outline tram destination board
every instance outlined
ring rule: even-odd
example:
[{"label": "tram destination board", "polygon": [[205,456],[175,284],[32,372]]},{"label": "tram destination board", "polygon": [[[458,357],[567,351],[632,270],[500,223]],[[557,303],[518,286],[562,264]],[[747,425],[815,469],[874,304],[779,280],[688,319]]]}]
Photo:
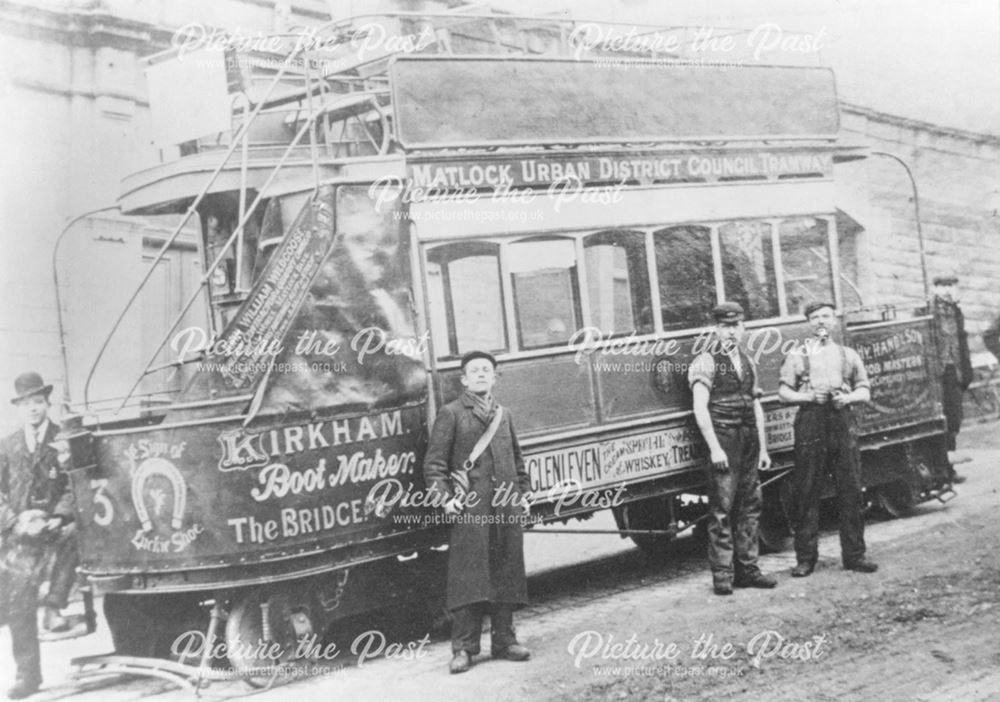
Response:
[{"label": "tram destination board", "polygon": [[833,72],[824,68],[745,66],[739,70],[718,66],[663,65],[651,70],[629,74],[601,70],[591,61],[557,61],[425,58],[407,57],[393,60],[390,71],[399,142],[407,149],[445,147],[553,143],[619,143],[623,141],[681,141],[723,137],[731,139],[787,138],[792,139],[835,138],[840,127]]}]

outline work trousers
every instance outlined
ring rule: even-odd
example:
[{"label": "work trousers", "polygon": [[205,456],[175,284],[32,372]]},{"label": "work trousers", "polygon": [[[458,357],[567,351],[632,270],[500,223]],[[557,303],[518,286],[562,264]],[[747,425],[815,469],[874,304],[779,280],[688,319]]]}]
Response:
[{"label": "work trousers", "polygon": [[945,415],[948,434],[948,450],[953,452],[956,448],[956,438],[963,420],[963,391],[960,385],[957,368],[953,363],[945,366],[941,377],[943,410]]},{"label": "work trousers", "polygon": [[720,580],[745,577],[758,571],[758,527],[762,503],[761,491],[758,476],[759,444],[756,426],[742,424],[731,426],[713,423],[716,436],[727,458],[728,466],[725,470],[717,470],[710,464],[708,468],[708,558],[714,578]]},{"label": "work trousers", "polygon": [[452,652],[456,653],[463,650],[472,655],[480,654],[480,645],[482,630],[483,618],[488,612],[491,620],[491,651],[495,654],[506,649],[517,642],[513,626],[513,605],[506,603],[478,602],[452,610],[453,617],[452,630]]},{"label": "work trousers", "polygon": [[25,607],[11,613],[8,622],[12,644],[12,653],[16,668],[16,679],[24,681],[41,683],[40,650],[38,638],[37,611],[37,599],[27,603]]},{"label": "work trousers", "polygon": [[49,586],[47,594],[40,603],[43,605],[53,607],[60,610],[66,608],[71,591],[76,579],[76,570],[79,563],[79,555],[76,522],[71,522],[63,526],[57,539],[47,549],[47,555],[50,562],[48,578]]},{"label": "work trousers", "polygon": [[861,561],[865,557],[864,526],[860,458],[856,428],[850,408],[836,409],[831,403],[802,405],[798,411],[794,422],[795,444],[795,466],[794,481],[796,496],[794,536],[797,561],[802,564],[815,564],[818,558],[819,510],[825,480],[830,476],[834,480],[839,516],[839,531],[843,563],[847,565]]},{"label": "work trousers", "polygon": [[25,546],[13,544],[0,553],[0,567],[3,571],[0,578],[1,598],[6,622],[9,627],[17,679],[37,683],[41,683],[40,653],[37,621],[38,591],[39,582],[38,575],[43,559],[43,547]]}]

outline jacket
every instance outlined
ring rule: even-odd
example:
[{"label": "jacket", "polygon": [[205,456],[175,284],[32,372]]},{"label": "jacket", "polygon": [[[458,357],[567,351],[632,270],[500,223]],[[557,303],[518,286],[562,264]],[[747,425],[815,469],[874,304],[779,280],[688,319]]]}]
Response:
[{"label": "jacket", "polygon": [[[490,444],[469,472],[469,491],[478,498],[478,502],[469,505],[450,528],[447,605],[451,609],[479,602],[523,603],[528,599],[523,556],[522,509],[517,503],[519,495],[529,493],[530,484],[510,414],[504,408],[502,420]],[[473,414],[474,400],[464,394],[442,408],[435,419],[424,461],[423,471],[428,492],[451,496],[454,492],[450,474],[460,469],[488,425]]]}]

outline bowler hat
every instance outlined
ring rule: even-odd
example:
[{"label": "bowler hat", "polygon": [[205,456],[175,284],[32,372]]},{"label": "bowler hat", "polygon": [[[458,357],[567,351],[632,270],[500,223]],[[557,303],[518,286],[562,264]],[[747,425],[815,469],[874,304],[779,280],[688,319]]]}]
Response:
[{"label": "bowler hat", "polygon": [[730,301],[726,301],[713,308],[712,315],[717,323],[734,323],[742,321],[745,317],[744,311],[741,305],[735,302]]},{"label": "bowler hat", "polygon": [[479,358],[485,359],[489,361],[495,370],[497,362],[494,356],[489,353],[484,351],[475,350],[467,353],[461,358],[460,368],[464,371],[465,366],[472,361]]},{"label": "bowler hat", "polygon": [[41,375],[35,372],[27,372],[18,376],[14,381],[15,393],[15,397],[11,399],[11,403],[15,404],[29,397],[39,394],[44,394],[47,400],[52,390],[53,386],[45,383]]},{"label": "bowler hat", "polygon": [[810,315],[820,309],[827,307],[835,310],[835,306],[832,302],[826,301],[814,301],[805,306],[803,314],[808,319]]},{"label": "bowler hat", "polygon": [[951,274],[944,274],[933,277],[933,285],[954,285],[958,283],[958,276]]}]

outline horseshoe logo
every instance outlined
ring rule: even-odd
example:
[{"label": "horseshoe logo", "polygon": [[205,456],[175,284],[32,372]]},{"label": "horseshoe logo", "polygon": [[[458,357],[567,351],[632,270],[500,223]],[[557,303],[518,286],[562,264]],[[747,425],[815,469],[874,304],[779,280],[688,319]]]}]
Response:
[{"label": "horseshoe logo", "polygon": [[181,527],[186,504],[186,484],[184,478],[171,462],[163,458],[149,458],[139,465],[133,477],[131,492],[132,500],[137,514],[140,520],[143,532],[151,531],[152,523],[144,496],[144,488],[148,479],[153,476],[160,476],[166,478],[172,486],[173,498],[173,506],[171,520],[171,528],[178,531]]}]

